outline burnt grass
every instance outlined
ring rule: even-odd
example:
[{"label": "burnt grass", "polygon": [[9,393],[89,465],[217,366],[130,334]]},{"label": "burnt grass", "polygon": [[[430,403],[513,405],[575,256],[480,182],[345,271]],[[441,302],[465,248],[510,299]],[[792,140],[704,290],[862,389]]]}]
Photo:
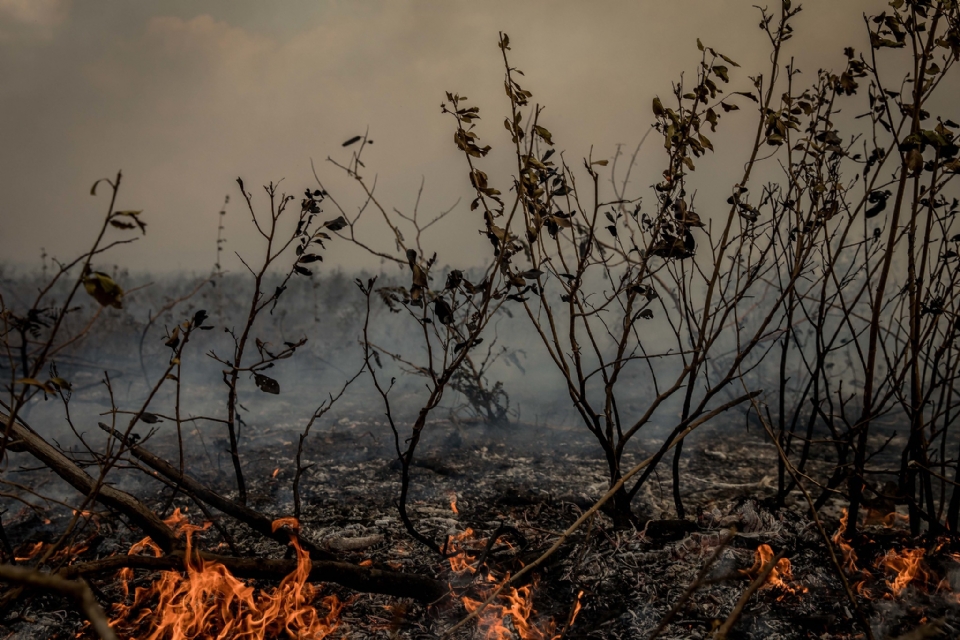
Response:
[{"label": "burnt grass", "polygon": [[[759,545],[766,544],[792,561],[791,593],[775,587],[761,588],[749,601],[730,638],[863,638],[819,533],[799,492],[790,494],[786,510],[775,512],[771,499],[776,489],[776,452],[761,434],[739,422],[729,420],[706,426],[688,441],[680,466],[687,521],[676,521],[673,509],[668,460],[634,501],[644,530],[618,527],[602,512],[573,536],[533,577],[534,619],[544,628],[552,619],[565,638],[645,638],[686,590],[731,526],[737,530],[700,587],[659,636],[665,638],[705,638],[724,620],[750,582],[747,574]],[[465,543],[474,557],[482,555],[485,540],[498,531],[507,532],[490,550],[484,568],[474,577],[452,574],[448,564],[406,534],[395,510],[400,476],[390,431],[380,418],[341,419],[312,434],[304,449],[302,535],[335,551],[345,560],[433,576],[449,582],[461,593],[477,598],[488,574],[498,580],[534,559],[607,490],[604,468],[589,434],[577,429],[515,424],[497,427],[440,420],[429,424],[414,467],[410,512],[422,532],[439,541],[472,528],[475,538]],[[859,601],[878,638],[895,638],[936,619],[943,630],[960,629],[960,608],[951,587],[960,591],[960,564],[948,555],[957,549],[940,540],[909,540],[904,529],[873,526],[866,529],[873,542],[859,550],[858,567],[866,573],[850,574],[851,583],[860,585]],[[466,614],[456,599],[433,606],[326,585],[323,590],[348,602],[335,638],[436,638]],[[297,433],[287,428],[262,427],[246,437],[244,463],[253,507],[273,517],[291,514]],[[0,619],[3,638],[70,638],[89,633],[78,614],[60,599],[37,593],[22,599]],[[874,565],[890,548],[925,546],[937,549],[924,560],[937,577],[919,578],[894,598],[887,583],[893,577]],[[81,562],[124,552],[141,536],[104,512],[84,531],[85,549],[69,561]],[[6,533],[20,553],[62,531],[69,513],[52,510],[48,523],[36,512],[25,509],[5,515]],[[188,432],[187,472],[232,497],[229,460],[209,454],[219,445]],[[119,481],[165,517],[180,506],[196,524],[206,519],[189,499],[131,469]],[[246,556],[281,557],[290,550],[255,535],[227,517],[218,522],[235,540],[236,550]],[[90,580],[109,614],[109,603],[123,600],[118,582],[110,575]],[[168,435],[154,435],[144,446],[175,461],[176,441]],[[841,501],[829,501],[820,514],[829,536],[837,532]],[[222,553],[230,552],[213,526],[197,538],[199,547]],[[652,436],[625,460],[628,465],[655,451],[660,441]],[[37,486],[49,488],[55,481],[44,471],[24,471]],[[830,460],[811,463],[809,473],[826,476],[832,468]],[[132,586],[149,584],[157,574],[138,570]],[[581,611],[572,625],[566,626],[580,592]],[[484,637],[470,624],[457,638]],[[343,551],[359,538],[363,548]],[[449,505],[455,494],[457,514]]]}]

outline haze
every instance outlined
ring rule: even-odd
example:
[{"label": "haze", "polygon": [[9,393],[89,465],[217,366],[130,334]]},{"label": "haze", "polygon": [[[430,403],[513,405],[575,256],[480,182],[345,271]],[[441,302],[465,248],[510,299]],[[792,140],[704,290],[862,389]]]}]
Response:
[{"label": "haze", "polygon": [[[503,192],[509,190],[509,139],[501,124],[507,105],[497,33],[505,30],[512,39],[511,63],[524,71],[535,101],[547,106],[543,119],[572,165],[592,150],[594,159],[611,157],[620,143],[632,151],[652,123],[651,98],[667,95],[682,71],[692,75],[699,60],[696,37],[739,62],[729,90],[749,89],[748,75],[766,72],[768,49],[751,0],[690,0],[611,2],[319,2],[307,0],[267,3],[245,0],[141,2],[46,0],[0,0],[0,185],[0,264],[37,268],[41,249],[65,259],[87,247],[104,213],[107,199],[88,195],[93,180],[125,172],[119,208],[143,210],[149,233],[135,244],[111,253],[108,261],[139,271],[209,271],[214,262],[217,215],[225,194],[233,196],[227,215],[228,269],[239,266],[231,251],[255,251],[256,243],[234,181],[240,175],[249,187],[282,178],[289,194],[314,186],[310,162],[350,211],[360,202],[357,192],[325,158],[348,158],[340,143],[368,129],[376,144],[364,155],[379,196],[388,206],[410,211],[423,178],[422,214],[428,217],[461,201],[449,218],[432,230],[427,244],[449,251],[440,262],[468,266],[481,260],[480,223],[470,212],[466,163],[452,142],[452,121],[439,110],[446,90],[460,92],[481,108],[480,135],[496,149],[482,165]],[[866,47],[863,12],[883,10],[885,3],[877,0],[806,1],[788,49],[811,83],[818,68],[842,69],[844,46]],[[747,145],[735,143],[750,127],[746,110],[723,119],[715,157],[702,159],[697,178],[729,190],[723,170],[740,164]],[[641,151],[636,195],[657,179],[664,150],[657,140]],[[331,247],[327,263],[352,268],[372,263],[342,241]]]}]

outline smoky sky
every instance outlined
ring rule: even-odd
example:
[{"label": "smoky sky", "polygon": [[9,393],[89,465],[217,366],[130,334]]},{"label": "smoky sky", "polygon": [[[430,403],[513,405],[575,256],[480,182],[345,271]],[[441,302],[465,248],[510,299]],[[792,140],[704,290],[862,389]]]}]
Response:
[{"label": "smoky sky", "polygon": [[[295,195],[315,185],[310,163],[348,213],[364,202],[359,191],[326,158],[348,159],[340,143],[368,129],[375,144],[364,154],[369,177],[386,209],[412,212],[422,180],[420,215],[428,219],[460,202],[448,217],[429,231],[424,243],[439,251],[441,263],[469,266],[479,262],[488,248],[476,232],[483,224],[469,210],[470,190],[465,161],[453,143],[453,122],[439,109],[446,91],[459,92],[482,110],[477,132],[495,150],[477,165],[506,193],[514,161],[502,122],[509,106],[503,90],[503,63],[496,45],[500,30],[511,36],[510,63],[524,71],[523,84],[545,108],[541,120],[572,167],[590,153],[594,159],[612,158],[619,144],[630,154],[652,124],[651,99],[667,95],[683,73],[692,78],[700,58],[696,38],[737,61],[728,91],[750,89],[748,76],[768,72],[769,47],[752,0],[651,0],[588,2],[331,1],[302,0],[268,3],[246,0],[131,2],[127,0],[0,0],[0,228],[0,263],[26,268],[39,266],[40,250],[65,260],[92,242],[108,202],[103,191],[94,198],[88,194],[94,180],[124,172],[118,208],[143,210],[148,234],[101,260],[139,271],[208,271],[214,263],[218,209],[228,193],[225,267],[241,268],[232,254],[262,251],[234,181],[241,175],[262,211],[266,202],[256,185],[283,179],[282,188]],[[886,3],[877,0],[805,1],[783,60],[793,59],[811,84],[819,68],[843,69],[845,45],[862,50],[868,42],[862,14],[882,11]],[[703,190],[729,189],[731,170],[745,161],[755,124],[747,109],[725,116],[714,142],[717,153],[700,161],[696,176]],[[638,156],[632,196],[644,195],[662,170],[664,150],[653,135]],[[326,266],[362,267],[377,263],[344,243],[332,243]],[[362,231],[373,245],[391,249],[373,219]],[[130,233],[110,230],[111,240]]]}]

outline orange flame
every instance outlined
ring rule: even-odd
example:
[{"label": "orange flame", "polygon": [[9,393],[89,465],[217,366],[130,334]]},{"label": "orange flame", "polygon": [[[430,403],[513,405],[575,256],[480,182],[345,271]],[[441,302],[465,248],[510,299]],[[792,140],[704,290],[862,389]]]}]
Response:
[{"label": "orange flame", "polygon": [[[496,603],[487,606],[478,617],[479,636],[486,640],[542,640],[559,640],[560,634],[555,634],[556,624],[552,619],[538,625],[532,620],[536,613],[533,607],[533,591],[535,586],[526,585],[518,588],[507,586],[498,594]],[[471,527],[449,538],[448,545],[451,554],[447,559],[454,574],[475,574],[478,569],[471,564],[477,559],[468,546],[482,546],[486,539],[478,539]],[[479,601],[463,595],[461,600],[469,614],[476,611],[498,582],[497,578],[488,572],[485,582],[479,592]],[[572,625],[581,609],[582,590],[578,595],[568,626]],[[455,496],[450,506],[455,508]]]},{"label": "orange flame", "polygon": [[[554,640],[555,622],[547,621],[542,628],[533,623],[532,617],[536,613],[533,607],[532,586],[526,585],[519,588],[507,587],[502,590],[498,597],[501,603],[488,606],[479,616],[478,628],[484,640],[514,640],[518,637],[522,640]],[[471,613],[480,607],[482,602],[463,596],[462,601],[467,611]]]},{"label": "orange flame", "polygon": [[877,564],[896,573],[893,581],[887,581],[888,586],[896,597],[917,577],[924,579],[929,575],[920,564],[926,552],[922,549],[905,549],[900,554],[891,549]]},{"label": "orange flame", "polygon": [[[781,558],[770,572],[762,588],[773,587],[778,587],[782,589],[792,591],[792,589],[787,585],[786,580],[792,580],[792,566],[790,560],[786,558]],[[771,547],[766,544],[761,544],[754,553],[754,564],[745,573],[754,576],[759,575],[762,569],[775,555]]]},{"label": "orange flame", "polygon": [[[787,582],[793,580],[791,561],[786,558],[781,558],[769,573],[765,582],[761,587],[763,589],[775,587],[784,592],[777,599],[781,601],[786,594],[806,593],[808,589],[804,586],[794,587]],[[750,576],[758,576],[765,565],[772,560],[775,554],[770,546],[766,544],[761,544],[754,553],[754,564],[743,573]]]},{"label": "orange flame", "polygon": [[471,564],[476,556],[469,554],[466,546],[466,542],[475,540],[474,532],[472,528],[468,528],[464,531],[449,538],[448,547],[451,551],[448,561],[452,572],[459,574],[466,572],[475,573],[476,569]]},{"label": "orange flame", "polygon": [[455,514],[459,514],[459,512],[456,505],[457,501],[457,497],[455,493],[454,492],[451,496],[450,501],[450,507],[453,513]]},{"label": "orange flame", "polygon": [[42,549],[45,543],[41,541],[34,544],[30,550],[26,552],[26,554],[22,556],[15,556],[15,561],[20,562],[25,562],[30,560],[37,556]]},{"label": "orange flame", "polygon": [[[240,638],[258,640],[285,635],[294,638],[326,638],[337,628],[342,605],[334,595],[322,598],[322,604],[328,613],[322,617],[312,603],[317,599],[317,588],[307,582],[312,565],[309,556],[300,546],[295,534],[291,533],[291,542],[297,554],[297,568],[274,589],[266,589],[256,593],[254,589],[235,577],[220,563],[202,559],[193,549],[192,534],[204,528],[186,523],[178,510],[170,519],[185,533],[185,577],[178,571],[165,571],[149,588],[139,587],[135,590],[133,605],[115,605],[116,618],[110,623],[124,634],[149,640],[186,640],[214,638]],[[160,556],[160,549],[147,537],[132,547],[131,552],[147,549]],[[295,532],[299,525],[292,517],[274,521],[274,531],[282,526],[291,526]],[[121,570],[124,592],[128,593],[126,581],[133,577],[132,569]],[[149,632],[138,633],[140,625],[149,623]]]},{"label": "orange flame", "polygon": [[847,572],[854,572],[858,571],[856,564],[858,558],[855,551],[843,536],[846,532],[848,523],[848,514],[847,509],[843,509],[840,521],[840,525],[832,540],[840,549],[844,558],[843,567]]}]

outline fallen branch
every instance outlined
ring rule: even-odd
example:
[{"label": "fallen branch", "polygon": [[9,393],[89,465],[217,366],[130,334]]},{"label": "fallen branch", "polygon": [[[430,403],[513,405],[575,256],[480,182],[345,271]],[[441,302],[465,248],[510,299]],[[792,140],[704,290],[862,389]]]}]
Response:
[{"label": "fallen branch", "polygon": [[768,561],[762,568],[758,576],[754,579],[741,596],[734,608],[724,622],[717,630],[714,636],[714,640],[725,640],[727,635],[739,618],[746,604],[750,598],[766,581],[770,573],[777,565],[784,555],[783,550]]},{"label": "fallen branch", "polygon": [[99,636],[103,640],[117,640],[117,636],[111,627],[103,610],[97,602],[89,585],[83,580],[69,580],[57,574],[44,573],[35,569],[4,564],[0,564],[0,580],[23,587],[29,587],[40,588],[53,591],[76,602]]},{"label": "fallen branch", "polygon": [[[101,428],[122,441],[129,450],[130,454],[176,484],[188,494],[245,524],[259,534],[287,545],[290,536],[281,530],[274,531],[272,525],[274,520],[249,507],[229,499],[208,488],[201,482],[185,474],[181,474],[178,469],[166,461],[140,446],[123,439],[123,434],[99,422]],[[308,552],[313,560],[335,560],[337,557],[305,538],[300,538],[301,547]]]},{"label": "fallen branch", "polygon": [[10,450],[28,452],[43,463],[74,488],[104,505],[124,515],[132,522],[137,525],[159,545],[163,550],[168,552],[178,547],[180,543],[172,529],[165,524],[162,519],[132,495],[105,484],[99,486],[96,480],[38,434],[18,421],[10,421],[10,416],[0,410],[0,424],[10,424]]}]

